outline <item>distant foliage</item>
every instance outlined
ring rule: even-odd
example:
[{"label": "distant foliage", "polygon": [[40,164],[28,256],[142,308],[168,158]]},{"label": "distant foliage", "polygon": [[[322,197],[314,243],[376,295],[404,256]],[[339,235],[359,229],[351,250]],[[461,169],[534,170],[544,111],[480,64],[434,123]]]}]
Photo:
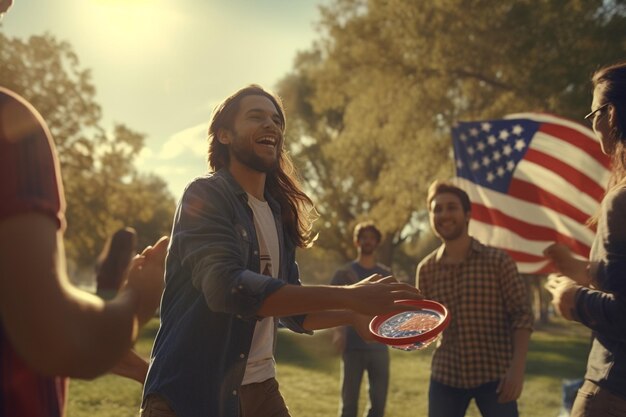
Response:
[{"label": "distant foliage", "polygon": [[419,233],[428,229],[424,210],[426,188],[433,179],[452,176],[450,128],[456,121],[498,118],[506,114],[523,111],[542,111],[580,120],[590,106],[590,75],[597,67],[624,59],[626,47],[626,1],[520,0],[509,2],[450,0],[440,1],[388,0],[337,0],[321,9],[318,40],[310,49],[299,54],[292,72],[280,81],[279,90],[285,101],[288,114],[289,145],[322,216],[317,225],[320,233],[319,245],[336,251],[348,258],[354,255],[350,235],[355,223],[364,218],[374,218],[385,233],[381,256],[384,262],[401,262],[409,271],[415,266],[407,264]]},{"label": "distant foliage", "polygon": [[145,136],[121,124],[115,126],[110,134],[101,125],[101,108],[95,99],[96,91],[91,79],[90,71],[81,68],[78,57],[67,42],[63,42],[48,34],[27,39],[9,38],[0,32],[0,84],[22,95],[35,106],[47,122],[55,141],[61,164],[67,204],[67,217],[66,248],[69,259],[75,270],[90,270],[107,237],[121,226],[132,226],[137,230],[141,249],[159,236],[169,233],[174,207],[174,201],[163,180],[153,175],[140,174],[132,164],[144,145]]}]

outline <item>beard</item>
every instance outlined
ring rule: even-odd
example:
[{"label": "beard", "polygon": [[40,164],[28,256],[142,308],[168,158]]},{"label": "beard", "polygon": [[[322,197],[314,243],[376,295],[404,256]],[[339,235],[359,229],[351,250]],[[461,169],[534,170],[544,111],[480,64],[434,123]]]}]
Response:
[{"label": "beard", "polygon": [[252,169],[262,173],[271,173],[277,171],[279,164],[278,157],[276,156],[272,158],[266,157],[265,158],[255,153],[253,149],[249,146],[247,146],[246,141],[242,139],[236,134],[230,148],[231,156],[236,159],[241,163]]},{"label": "beard", "polygon": [[376,246],[372,245],[364,245],[360,247],[360,251],[362,255],[368,255],[368,256],[373,254],[376,248]]},{"label": "beard", "polygon": [[465,224],[460,224],[455,227],[451,229],[443,231],[440,227],[435,226],[435,231],[437,236],[444,241],[453,241],[459,238],[465,234]]}]

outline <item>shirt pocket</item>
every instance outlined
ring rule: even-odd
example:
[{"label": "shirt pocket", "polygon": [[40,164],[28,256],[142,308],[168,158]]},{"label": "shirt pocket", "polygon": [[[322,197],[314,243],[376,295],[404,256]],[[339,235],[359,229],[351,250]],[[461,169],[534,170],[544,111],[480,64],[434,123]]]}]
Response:
[{"label": "shirt pocket", "polygon": [[247,269],[250,259],[250,254],[252,250],[252,237],[247,229],[244,225],[240,224],[235,224],[234,228],[237,236],[240,250],[242,257],[243,266]]}]

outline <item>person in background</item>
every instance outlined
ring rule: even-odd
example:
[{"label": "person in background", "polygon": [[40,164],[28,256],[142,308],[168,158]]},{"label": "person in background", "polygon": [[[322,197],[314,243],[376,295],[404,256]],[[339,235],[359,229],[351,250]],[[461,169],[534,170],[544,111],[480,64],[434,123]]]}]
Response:
[{"label": "person in background", "polygon": [[510,256],[501,250],[483,245],[468,234],[468,228],[471,215],[471,202],[466,192],[450,183],[435,181],[428,189],[427,203],[431,228],[444,243],[420,262],[417,269],[416,284],[426,298],[440,302],[448,308],[451,318],[448,328],[444,330],[433,356],[429,396],[429,417],[464,417],[470,401],[474,399],[484,417],[501,417],[518,416],[517,400],[522,393],[527,350],[533,326],[533,316],[527,287]]},{"label": "person in background", "polygon": [[132,228],[126,227],[117,230],[105,243],[104,247],[97,259],[95,269],[96,275],[97,295],[101,298],[108,300],[114,298],[122,287],[123,283],[123,279],[130,265],[132,260],[136,254],[137,238],[136,231]]},{"label": "person in background", "polygon": [[[65,204],[60,170],[54,145],[46,124],[38,112],[24,98],[0,86],[0,388],[0,416],[33,417],[63,416],[65,412],[67,377],[93,378],[110,370],[131,347],[139,329],[153,314],[160,300],[167,238],[162,239],[134,259],[123,288],[113,300],[106,302],[71,285],[67,275],[63,242]],[[0,13],[5,13],[13,1],[0,0]]]},{"label": "person in background", "polygon": [[296,247],[309,247],[314,239],[311,230],[313,213],[311,199],[301,190],[295,170],[284,147],[285,115],[280,98],[256,85],[250,85],[239,90],[224,100],[214,111],[209,128],[209,174],[194,180],[186,187],[175,214],[171,244],[167,256],[165,289],[161,306],[161,323],[152,352],[151,364],[144,389],[142,416],[215,417],[290,416],[278,386],[274,354],[278,319],[286,327],[299,333],[311,334],[312,330],[350,324],[357,325],[365,336],[370,316],[385,312],[403,310],[407,308],[394,302],[399,299],[421,299],[418,289],[378,275],[349,286],[302,286],[295,257]]},{"label": "person in background", "polygon": [[552,293],[554,307],[565,319],[577,321],[593,330],[593,339],[584,382],[575,399],[571,413],[572,417],[609,416],[626,416],[626,319],[626,238],[626,62],[599,69],[592,77],[593,89],[591,112],[584,118],[590,120],[603,152],[612,158],[610,181],[598,213],[590,219],[590,224],[596,225],[596,236],[591,249],[589,262],[574,258],[568,247],[559,243],[549,246],[544,252],[562,274],[550,277],[545,287]]},{"label": "person in background", "polygon": [[[387,346],[379,343],[363,340],[351,326],[342,326],[334,329],[334,337],[341,341],[339,347],[342,354],[342,383],[340,417],[356,417],[361,383],[364,372],[367,370],[370,402],[366,417],[382,417],[384,414],[389,382],[389,354]],[[380,231],[373,222],[361,222],[354,227],[353,241],[357,251],[357,258],[337,271],[331,281],[331,285],[352,285],[374,274],[385,276],[391,275],[391,270],[386,266],[376,262],[376,250],[380,243],[382,236]]]},{"label": "person in background", "polygon": [[[126,274],[136,253],[137,237],[136,232],[133,228],[127,227],[118,230],[108,239],[96,263],[96,273],[97,295],[104,300],[112,300],[122,288]],[[132,379],[142,384],[145,380],[149,366],[148,362],[132,348],[109,372]]]}]

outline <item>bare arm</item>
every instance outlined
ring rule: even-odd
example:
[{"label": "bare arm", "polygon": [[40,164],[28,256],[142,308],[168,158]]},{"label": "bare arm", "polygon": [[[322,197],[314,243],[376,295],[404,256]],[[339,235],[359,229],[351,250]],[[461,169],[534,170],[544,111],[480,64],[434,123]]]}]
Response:
[{"label": "bare arm", "polygon": [[148,362],[134,350],[129,350],[122,358],[110,371],[111,373],[131,379],[143,384],[147,374],[149,366]]},{"label": "bare arm", "polygon": [[497,391],[499,394],[498,401],[504,403],[517,400],[522,393],[526,360],[528,349],[531,329],[515,329],[513,333],[513,357],[509,368],[504,376],[501,380]]},{"label": "bare arm", "polygon": [[[258,312],[259,316],[286,316],[311,313],[332,310],[348,310],[370,316],[389,312],[406,310],[411,308],[405,305],[395,303],[396,300],[407,299],[423,299],[419,290],[407,284],[398,283],[390,277],[384,278],[374,275],[353,285],[345,286],[309,286],[285,285],[267,297]],[[323,315],[311,320],[308,325],[320,326],[333,323],[340,324],[341,316]]]},{"label": "bare arm", "polygon": [[32,213],[12,217],[0,223],[0,315],[9,339],[14,347],[31,367],[45,374],[92,378],[111,369],[130,348],[137,334],[138,326],[149,318],[147,311],[154,302],[145,297],[154,297],[154,291],[149,291],[147,295],[141,293],[149,277],[141,275],[158,275],[162,265],[165,248],[159,247],[159,254],[153,254],[150,262],[135,268],[133,281],[114,299],[106,303],[97,297],[77,289],[70,284],[66,274],[65,259],[62,234],[51,219],[41,214]]}]

